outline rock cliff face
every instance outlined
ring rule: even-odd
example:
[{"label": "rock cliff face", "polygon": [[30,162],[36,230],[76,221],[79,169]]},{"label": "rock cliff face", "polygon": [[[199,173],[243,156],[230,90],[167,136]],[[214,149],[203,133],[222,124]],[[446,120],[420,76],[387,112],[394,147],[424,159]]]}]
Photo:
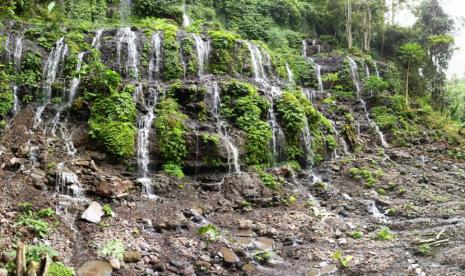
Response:
[{"label": "rock cliff face", "polygon": [[[276,58],[262,45],[242,40],[228,33],[209,31],[190,33],[165,24],[104,29],[39,37],[30,26],[11,21],[1,33],[8,38],[2,58],[11,88],[11,111],[3,117],[5,124],[0,137],[0,198],[0,250],[7,252],[14,237],[31,242],[37,234],[36,226],[21,221],[23,214],[17,204],[31,201],[34,210],[50,207],[57,212],[46,223],[61,222],[40,236],[60,252],[59,260],[76,268],[97,257],[97,252],[109,241],[120,240],[132,255],[115,275],[194,274],[314,275],[329,273],[440,273],[446,270],[458,274],[464,271],[462,233],[465,226],[463,201],[465,165],[445,157],[449,144],[437,142],[440,135],[421,125],[411,135],[386,125],[380,106],[394,108],[400,101],[388,92],[395,87],[397,74],[391,66],[367,58],[329,54],[330,48],[317,40],[303,40],[301,56],[286,60]],[[97,225],[78,219],[89,205],[108,215]],[[355,257],[350,268],[342,268],[332,256],[339,249]],[[371,76],[386,80],[386,87],[378,91],[367,82]],[[97,269],[109,270],[107,262],[86,263],[83,269]],[[112,205],[114,216],[97,203],[91,201]],[[436,257],[419,257],[413,254],[427,255],[440,248]],[[12,261],[5,255],[0,261],[0,267]],[[394,232],[395,239],[385,237]]]}]

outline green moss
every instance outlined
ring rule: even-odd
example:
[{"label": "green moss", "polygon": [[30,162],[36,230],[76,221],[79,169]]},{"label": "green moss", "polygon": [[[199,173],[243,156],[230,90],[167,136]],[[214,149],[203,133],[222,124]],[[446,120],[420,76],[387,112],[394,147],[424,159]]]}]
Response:
[{"label": "green moss", "polygon": [[211,43],[212,49],[210,65],[212,73],[219,75],[232,74],[237,71],[236,65],[238,61],[237,57],[235,54],[235,49],[236,43],[239,38],[238,36],[232,33],[224,31],[210,31],[209,35],[211,39]]},{"label": "green moss", "polygon": [[49,268],[48,275],[46,276],[71,276],[75,275],[75,272],[73,268],[65,266],[64,264],[60,263],[52,263]]},{"label": "green moss", "polygon": [[189,76],[196,76],[198,71],[198,67],[199,65],[196,57],[195,48],[195,41],[191,38],[193,37],[184,37],[181,42],[181,50],[183,58],[186,64],[186,75]]},{"label": "green moss", "polygon": [[116,93],[108,97],[100,97],[96,100],[91,109],[91,116],[89,122],[90,130],[89,134],[101,144],[105,151],[116,157],[121,159],[131,157],[134,153],[134,149],[136,130],[134,125],[137,114],[135,105],[130,94],[126,93]]},{"label": "green moss", "polygon": [[179,53],[180,51],[180,45],[176,38],[176,33],[173,34],[169,32],[165,32],[163,42],[163,68],[164,68],[162,76],[163,80],[167,81],[182,78],[184,71],[182,64],[181,58]]},{"label": "green moss", "polygon": [[180,112],[178,103],[174,99],[166,98],[159,103],[156,108],[157,119],[155,122],[156,133],[159,150],[162,158],[166,164],[176,165],[180,168],[188,152],[186,144],[186,130],[185,121],[188,117]]},{"label": "green moss", "polygon": [[246,140],[246,162],[248,165],[269,164],[271,160],[270,145],[272,137],[272,131],[269,125],[264,119],[270,104],[267,100],[259,96],[255,87],[249,84],[236,81],[233,81],[223,84],[223,101],[224,107],[222,111],[223,116],[227,118],[231,121],[240,129],[244,131]]},{"label": "green moss", "polygon": [[163,171],[169,175],[174,176],[180,178],[184,178],[185,176],[180,165],[171,163],[168,163],[163,165]]},{"label": "green moss", "polygon": [[5,117],[9,112],[10,112],[13,107],[14,103],[14,99],[13,92],[9,84],[9,76],[3,71],[1,71],[1,69],[3,69],[0,64],[0,117],[1,118]]}]

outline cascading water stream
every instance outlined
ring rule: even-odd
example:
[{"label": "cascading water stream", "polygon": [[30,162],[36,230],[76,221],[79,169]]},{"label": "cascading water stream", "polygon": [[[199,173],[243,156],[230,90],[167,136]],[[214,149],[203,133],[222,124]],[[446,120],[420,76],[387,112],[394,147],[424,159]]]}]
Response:
[{"label": "cascading water stream", "polygon": [[211,49],[209,40],[205,41],[201,36],[196,34],[192,34],[193,39],[194,38],[196,49],[197,56],[198,70],[198,75],[200,76],[204,75],[206,67],[208,66],[209,57]]},{"label": "cascading water stream", "polygon": [[271,86],[270,91],[271,91],[270,102],[270,107],[268,111],[269,118],[269,122],[272,132],[272,143],[273,159],[274,165],[281,160],[281,156],[285,143],[285,139],[284,132],[279,124],[274,111],[274,99],[280,96],[282,92],[280,88],[275,86]]},{"label": "cascading water stream", "polygon": [[262,54],[262,53],[258,47],[254,44],[248,41],[245,42],[249,50],[251,57],[252,67],[255,81],[260,82],[267,82],[267,78],[266,73],[264,67],[264,62],[266,58]]},{"label": "cascading water stream", "polygon": [[[15,48],[14,52],[13,57],[14,66],[17,73],[20,69],[23,44],[23,34],[21,34],[17,39],[15,44]],[[18,96],[18,87],[15,83],[13,86],[13,91],[14,103],[12,112],[15,114],[20,111],[20,106]]]},{"label": "cascading water stream", "polygon": [[349,64],[352,77],[352,79],[356,88],[357,96],[357,98],[360,102],[364,111],[366,119],[369,123],[372,128],[374,128],[378,135],[382,146],[387,149],[389,146],[384,137],[384,135],[380,130],[378,126],[369,116],[369,112],[368,112],[366,103],[362,97],[361,96],[361,87],[360,80],[358,74],[358,66],[354,60],[350,57],[348,57]]},{"label": "cascading water stream", "polygon": [[[130,27],[124,27],[118,30],[117,37],[117,63],[121,72],[123,73],[122,67],[124,67],[124,72],[127,78],[132,80],[137,81],[139,76],[139,68],[138,70],[139,60],[138,51],[136,41],[137,43],[137,37],[136,33],[132,31]],[[121,59],[123,51],[123,47],[125,44],[127,51],[127,60],[124,66],[121,63]]]},{"label": "cascading water stream", "polygon": [[295,82],[294,81],[294,75],[288,63],[286,63],[286,68],[288,76],[288,81],[291,83]]},{"label": "cascading water stream", "polygon": [[101,37],[103,33],[104,30],[102,29],[100,29],[96,31],[96,34],[94,38],[93,39],[91,46],[98,50],[100,49],[101,43]]},{"label": "cascading water stream", "polygon": [[306,155],[306,161],[310,163],[308,164],[306,164],[311,166],[313,164],[314,152],[313,154],[312,142],[313,138],[312,138],[308,123],[308,121],[306,120],[304,120],[304,127],[302,131],[302,136],[305,147]]},{"label": "cascading water stream", "polygon": [[239,173],[240,171],[239,156],[239,152],[237,148],[232,141],[230,136],[228,132],[227,124],[221,117],[220,112],[221,98],[219,92],[219,88],[217,82],[213,82],[211,89],[211,95],[212,99],[211,102],[211,106],[210,106],[212,114],[216,121],[217,125],[217,129],[219,134],[226,144],[227,148],[228,158],[229,172]]},{"label": "cascading water stream", "polygon": [[313,58],[309,57],[308,56],[308,60],[315,66],[315,72],[318,84],[320,94],[324,92],[324,88],[321,73],[321,66],[315,62]]},{"label": "cascading water stream", "polygon": [[187,13],[187,6],[185,2],[184,2],[182,7],[183,15],[183,20],[182,24],[183,28],[185,28],[189,26],[190,26],[191,22],[191,21]]},{"label": "cascading water stream", "polygon": [[153,80],[154,74],[157,75],[160,73],[160,68],[162,60],[162,33],[160,32],[155,32],[152,37],[152,51],[151,58],[149,63],[148,76],[148,80],[151,81]]},{"label": "cascading water stream", "polygon": [[150,144],[149,140],[152,129],[152,125],[155,117],[154,109],[158,101],[158,89],[149,89],[150,95],[148,99],[144,99],[143,102],[147,112],[145,114],[141,114],[137,120],[138,133],[137,144],[137,149],[138,181],[142,186],[143,190],[143,194],[150,198],[154,197],[152,189],[152,181],[150,177],[150,172],[149,168],[150,162]]},{"label": "cascading water stream", "polygon": [[43,74],[45,77],[45,81],[43,87],[43,104],[37,108],[33,126],[33,129],[37,129],[42,121],[41,117],[44,110],[47,105],[51,102],[52,90],[52,85],[56,78],[60,63],[62,63],[66,55],[68,50],[67,46],[64,41],[64,36],[57,41],[48,58],[45,66]]}]

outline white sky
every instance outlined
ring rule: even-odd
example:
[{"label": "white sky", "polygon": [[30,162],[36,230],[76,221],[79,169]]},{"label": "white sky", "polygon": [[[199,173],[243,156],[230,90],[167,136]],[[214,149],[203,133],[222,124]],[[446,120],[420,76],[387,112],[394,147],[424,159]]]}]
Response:
[{"label": "white sky", "polygon": [[[463,28],[461,19],[465,17],[465,0],[442,0],[443,7],[447,13],[453,17],[456,21],[457,31],[455,35],[455,41],[457,49],[449,65],[448,75],[449,77],[455,74],[462,77],[465,73],[465,29]],[[413,24],[415,20],[414,16],[408,11],[404,11],[396,17],[401,25],[409,26]]]}]

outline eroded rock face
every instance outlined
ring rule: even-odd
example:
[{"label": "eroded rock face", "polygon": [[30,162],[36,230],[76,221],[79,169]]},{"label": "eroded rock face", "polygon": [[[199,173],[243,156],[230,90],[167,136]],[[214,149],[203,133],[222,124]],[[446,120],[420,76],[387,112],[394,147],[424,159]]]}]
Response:
[{"label": "eroded rock face", "polygon": [[272,198],[272,192],[267,188],[263,184],[261,180],[258,175],[254,174],[242,173],[237,174],[228,175],[224,178],[223,187],[223,193],[226,199],[236,202],[239,202],[245,199],[246,200],[252,202],[257,202],[270,201]]},{"label": "eroded rock face", "polygon": [[102,197],[118,197],[126,193],[131,189],[134,187],[134,183],[132,181],[128,180],[119,180],[115,181],[111,181],[101,182],[97,185],[95,192],[98,195]]}]

